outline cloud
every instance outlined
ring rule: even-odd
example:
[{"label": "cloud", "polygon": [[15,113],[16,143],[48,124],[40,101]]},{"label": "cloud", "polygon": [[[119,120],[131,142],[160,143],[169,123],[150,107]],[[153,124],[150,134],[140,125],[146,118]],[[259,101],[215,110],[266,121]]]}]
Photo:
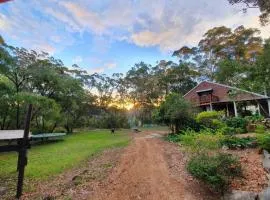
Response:
[{"label": "cloud", "polygon": [[83,60],[81,56],[75,56],[77,57],[73,58],[72,62],[74,63],[72,64],[78,64],[82,62]]},{"label": "cloud", "polygon": [[116,68],[117,64],[115,62],[111,62],[109,63],[105,63],[105,67],[108,69],[112,69]]},{"label": "cloud", "polygon": [[96,73],[100,73],[104,72],[105,69],[102,67],[96,67],[92,68],[86,71],[90,74]]},{"label": "cloud", "polygon": [[[4,38],[8,38],[7,42],[10,41],[12,45],[21,46],[38,50],[46,51],[52,54],[56,51],[59,51],[69,45],[74,44],[74,39],[70,33],[63,31],[63,24],[60,24],[56,21],[55,21],[46,14],[43,8],[47,6],[39,3],[39,1],[31,1],[31,3],[19,1],[11,1],[11,2],[0,7],[0,31]],[[5,9],[2,8],[6,5]]]},{"label": "cloud", "polygon": [[0,28],[1,30],[5,30],[9,29],[9,24],[6,16],[0,13]]},{"label": "cloud", "polygon": [[34,47],[51,51],[59,51],[74,44],[78,38],[85,33],[89,33],[93,39],[92,51],[96,52],[101,55],[109,51],[112,44],[116,41],[126,41],[141,47],[156,47],[165,52],[170,52],[184,45],[195,45],[206,31],[215,26],[225,25],[231,27],[235,27],[241,25],[260,28],[264,37],[269,37],[270,27],[261,27],[258,19],[259,13],[257,9],[249,10],[247,14],[242,14],[240,6],[230,6],[227,0],[147,0],[109,0],[105,1],[95,0],[87,1],[81,0],[73,1],[69,0],[65,1],[58,1],[54,0],[44,1],[28,0],[30,1],[15,1],[8,3],[6,8],[0,7],[0,31],[3,32],[4,37],[9,37],[13,41],[30,48]]},{"label": "cloud", "polygon": [[[139,46],[147,47],[152,46],[159,46],[162,50],[167,51],[171,50],[179,46],[175,41],[178,37],[179,37],[177,29],[176,31],[172,29],[170,30],[169,30],[161,32],[152,32],[148,30],[137,33],[131,35],[131,40],[136,44]],[[175,40],[171,39],[174,38],[175,38]]]},{"label": "cloud", "polygon": [[50,7],[48,7],[44,9],[45,12],[53,17],[59,21],[65,24],[67,24],[66,28],[70,31],[79,32],[81,31],[81,29],[79,25],[79,24],[76,23],[69,15],[65,13],[60,11],[61,10],[56,10]]},{"label": "cloud", "polygon": [[65,8],[73,17],[73,20],[78,24],[79,24],[82,29],[88,29],[97,34],[101,34],[104,33],[106,27],[103,24],[103,22],[98,13],[92,12],[92,11],[77,3],[73,2],[60,2],[59,4]]},{"label": "cloud", "polygon": [[[166,5],[162,4],[163,0],[158,0],[154,8],[149,7],[155,11],[153,16],[146,15],[141,21],[143,28],[141,30],[132,32],[130,37],[130,41],[135,44],[142,47],[151,47],[156,46],[162,51],[169,52],[178,48],[184,45],[196,45],[207,30],[216,26],[223,26],[223,25],[234,28],[240,25],[244,25],[248,27],[256,27],[262,30],[262,37],[269,37],[269,27],[261,27],[258,18],[259,13],[258,10],[252,10],[245,14],[242,13],[240,7],[234,7],[228,4],[227,0],[190,0],[183,5],[183,1],[170,1],[170,4]],[[176,8],[182,8],[180,9],[174,9]]]},{"label": "cloud", "polygon": [[101,73],[106,71],[109,70],[116,68],[117,64],[114,62],[107,62],[103,64],[103,66],[91,68],[92,69],[87,70],[87,72],[91,74],[96,73]]}]

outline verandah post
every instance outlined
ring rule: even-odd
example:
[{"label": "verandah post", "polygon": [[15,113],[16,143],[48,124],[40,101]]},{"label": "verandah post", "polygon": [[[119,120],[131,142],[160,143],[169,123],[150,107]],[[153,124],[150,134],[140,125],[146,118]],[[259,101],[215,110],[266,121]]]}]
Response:
[{"label": "verandah post", "polygon": [[237,106],[235,101],[233,101],[234,109],[235,117],[239,117],[238,116]]},{"label": "verandah post", "polygon": [[268,107],[268,115],[270,118],[270,99],[267,99]]}]

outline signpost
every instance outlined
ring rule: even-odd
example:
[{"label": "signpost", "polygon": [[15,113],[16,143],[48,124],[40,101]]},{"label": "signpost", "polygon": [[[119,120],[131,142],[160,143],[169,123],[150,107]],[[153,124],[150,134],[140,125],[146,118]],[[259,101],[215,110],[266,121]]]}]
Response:
[{"label": "signpost", "polygon": [[20,141],[19,142],[19,146],[18,165],[18,174],[17,191],[16,196],[19,200],[20,196],[21,198],[23,186],[24,174],[25,167],[27,164],[27,148],[29,148],[29,133],[31,117],[32,108],[32,104],[30,104],[28,110],[27,115],[25,120],[24,135],[22,140]]},{"label": "signpost", "polygon": [[3,137],[1,138],[1,133],[0,136],[0,140],[9,140],[7,139],[17,140],[17,145],[12,145],[0,146],[0,152],[4,152],[17,151],[18,153],[18,162],[17,166],[18,176],[17,189],[16,198],[18,199],[21,197],[23,188],[24,173],[25,167],[27,164],[27,150],[30,146],[29,139],[29,133],[31,117],[32,109],[32,104],[30,104],[28,108],[28,111],[25,119],[25,123],[23,135],[22,136],[22,131],[18,130],[8,134],[8,131],[2,135]]}]

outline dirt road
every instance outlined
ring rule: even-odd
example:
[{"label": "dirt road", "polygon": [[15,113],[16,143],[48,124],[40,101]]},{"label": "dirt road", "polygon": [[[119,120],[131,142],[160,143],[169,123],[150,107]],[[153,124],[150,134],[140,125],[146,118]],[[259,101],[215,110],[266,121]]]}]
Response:
[{"label": "dirt road", "polygon": [[[165,148],[172,148],[171,145],[159,138],[162,134],[162,132],[144,132],[135,137],[131,145],[126,150],[121,159],[119,164],[110,175],[106,183],[100,184],[94,191],[93,196],[89,199],[100,200],[108,199],[113,200],[137,200],[141,199],[146,200],[182,200],[211,199],[211,197],[207,197],[205,190],[200,187],[196,181],[185,172],[184,162],[180,160],[182,155],[177,154],[172,161],[171,153],[178,149],[170,150]],[[167,161],[169,157],[171,161]],[[175,167],[179,169],[174,170]]]},{"label": "dirt road", "polygon": [[161,131],[150,131],[132,135],[133,139],[130,145],[123,149],[110,149],[91,159],[86,163],[78,168],[71,169],[50,180],[36,183],[36,191],[25,193],[23,199],[27,200],[38,199],[52,199],[63,200],[67,199],[92,200],[216,200],[220,198],[212,194],[206,187],[191,176],[186,170],[187,157],[183,151],[180,151],[179,146],[165,141],[160,137],[165,133]]}]

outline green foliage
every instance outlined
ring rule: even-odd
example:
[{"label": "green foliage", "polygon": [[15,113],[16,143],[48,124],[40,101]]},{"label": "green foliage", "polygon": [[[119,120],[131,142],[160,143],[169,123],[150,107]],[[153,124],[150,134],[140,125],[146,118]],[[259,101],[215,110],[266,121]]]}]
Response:
[{"label": "green foliage", "polygon": [[0,45],[4,44],[5,42],[1,35],[0,36]]},{"label": "green foliage", "polygon": [[224,114],[223,112],[219,111],[207,111],[199,113],[196,117],[196,121],[201,124],[208,128],[216,129],[224,127],[225,125],[221,120]]},{"label": "green foliage", "polygon": [[62,127],[58,127],[54,129],[54,133],[66,133],[66,129]]},{"label": "green foliage", "polygon": [[107,129],[116,128],[130,128],[128,122],[127,116],[125,112],[117,110],[113,112],[108,112],[100,114],[98,117],[94,117],[90,118],[88,122],[88,126],[92,128],[109,128]]},{"label": "green foliage", "polygon": [[257,139],[257,142],[260,148],[264,149],[270,152],[270,134],[268,133],[264,133],[266,134],[258,134],[256,135]]},{"label": "green foliage", "polygon": [[[126,115],[120,110],[111,111],[110,105],[113,99],[112,93],[117,87],[117,91],[121,91],[121,98],[123,94],[122,88],[126,86],[120,76],[111,78],[104,75],[100,75],[96,74],[90,75],[83,71],[76,64],[72,68],[64,66],[63,62],[55,58],[44,52],[40,53],[22,48],[17,48],[4,44],[0,44],[0,93],[1,97],[0,104],[0,129],[19,129],[23,128],[24,120],[27,104],[32,103],[34,107],[30,130],[34,133],[40,133],[53,132],[58,126],[65,127],[66,132],[72,132],[74,128],[94,126],[93,127],[109,128],[109,123],[116,121],[116,127],[127,127],[127,120]],[[98,119],[95,121],[100,124],[91,124],[93,118],[103,118],[102,122],[107,121],[106,123],[99,123]],[[93,94],[89,92],[94,86],[98,94]]]},{"label": "green foliage", "polygon": [[181,135],[179,135],[179,139],[182,145],[184,145],[187,149],[192,151],[193,152],[201,152],[218,149],[219,148],[221,147],[221,141],[223,140],[224,136],[221,132],[217,132],[213,133],[213,131],[209,129],[203,129],[199,132],[195,132],[194,130],[189,129],[185,131],[184,132],[183,130]]},{"label": "green foliage", "polygon": [[241,134],[246,133],[245,129],[239,128],[235,128],[235,133],[237,134]]},{"label": "green foliage", "polygon": [[42,133],[53,132],[53,131],[56,126],[57,122],[60,122],[61,118],[60,113],[61,109],[60,105],[55,102],[55,100],[42,96],[34,94],[21,92],[16,95],[17,102],[21,103],[21,108],[23,108],[26,110],[28,104],[33,104],[32,122],[32,126],[31,131],[34,133]]},{"label": "green foliage", "polygon": [[220,131],[225,135],[235,135],[236,133],[236,132],[235,128],[226,126],[224,127],[223,127],[220,129],[218,130]]},{"label": "green foliage", "polygon": [[260,122],[265,118],[261,115],[256,114],[251,116],[246,116],[245,118],[248,122],[249,123],[256,123]]},{"label": "green foliage", "polygon": [[165,92],[166,95],[170,92],[174,93],[183,94],[183,95],[196,86],[196,82],[194,80],[199,74],[197,71],[190,67],[191,66],[187,63],[181,63],[177,64],[171,61],[167,61],[169,62],[163,60],[158,63],[158,65],[153,68],[153,71],[155,75],[158,79],[158,83]]},{"label": "green foliage", "polygon": [[265,126],[261,124],[257,124],[256,126],[255,133],[262,134],[263,134],[267,131],[266,130]]},{"label": "green foliage", "polygon": [[227,126],[235,129],[235,133],[246,133],[247,129],[246,128],[248,124],[248,120],[246,118],[238,117],[234,117],[230,118],[227,118],[225,121],[225,122]]},{"label": "green foliage", "polygon": [[192,175],[208,184],[216,191],[221,192],[223,192],[227,190],[231,179],[233,178],[241,175],[241,166],[237,159],[231,155],[229,154],[220,154],[222,153],[212,156],[205,154],[200,154],[192,158],[189,162],[187,168],[188,170]]},{"label": "green foliage", "polygon": [[181,135],[179,134],[168,134],[165,138],[166,141],[172,142],[176,143],[181,141]]},{"label": "green foliage", "polygon": [[270,72],[269,68],[270,64],[270,39],[267,39],[265,42],[264,46],[264,50],[261,55],[257,58],[256,62],[256,66],[250,68],[250,78],[255,86],[255,89],[260,92],[267,92],[268,96],[270,95],[270,80],[269,82]]},{"label": "green foliage", "polygon": [[[239,69],[239,63],[250,63],[254,62],[254,58],[261,53],[262,49],[262,38],[257,36],[260,30],[251,28],[246,28],[243,26],[238,27],[233,30],[230,28],[223,26],[215,27],[209,30],[205,33],[203,37],[200,41],[197,46],[193,47],[189,47],[185,46],[174,52],[172,56],[177,56],[182,62],[193,63],[197,68],[203,77],[211,80],[215,80],[217,71],[219,74],[218,79],[231,84],[235,79],[237,84],[247,77],[248,73],[247,74],[245,70]],[[225,59],[234,60],[238,62],[224,61],[227,63],[218,64],[221,62]],[[241,80],[237,80],[238,77]],[[221,69],[218,68],[221,66]]]},{"label": "green foliage", "polygon": [[221,60],[218,64],[218,68],[216,72],[215,73],[215,80],[219,83],[226,84],[232,86],[238,86],[242,84],[243,76],[242,78],[243,73],[245,73],[247,66],[241,61],[229,59],[223,59],[225,60]]},{"label": "green foliage", "polygon": [[179,130],[185,129],[192,119],[193,115],[193,109],[190,103],[185,100],[184,99],[181,95],[174,93],[173,93],[165,97],[167,98],[165,100],[165,101],[161,103],[160,107],[156,110],[153,116],[160,122],[162,122],[166,124],[171,127],[172,127],[172,131],[175,133],[179,133]]},{"label": "green foliage", "polygon": [[221,132],[225,135],[227,135],[232,136],[232,135],[245,133],[245,132],[244,130],[240,128],[236,128],[225,126],[226,127],[222,127],[222,128],[218,130]]},{"label": "green foliage", "polygon": [[224,138],[221,142],[221,144],[226,146],[230,149],[238,149],[238,148],[242,149],[247,148],[251,148],[256,147],[256,139],[254,138],[249,137],[245,138],[232,137],[228,137],[228,136]]}]

